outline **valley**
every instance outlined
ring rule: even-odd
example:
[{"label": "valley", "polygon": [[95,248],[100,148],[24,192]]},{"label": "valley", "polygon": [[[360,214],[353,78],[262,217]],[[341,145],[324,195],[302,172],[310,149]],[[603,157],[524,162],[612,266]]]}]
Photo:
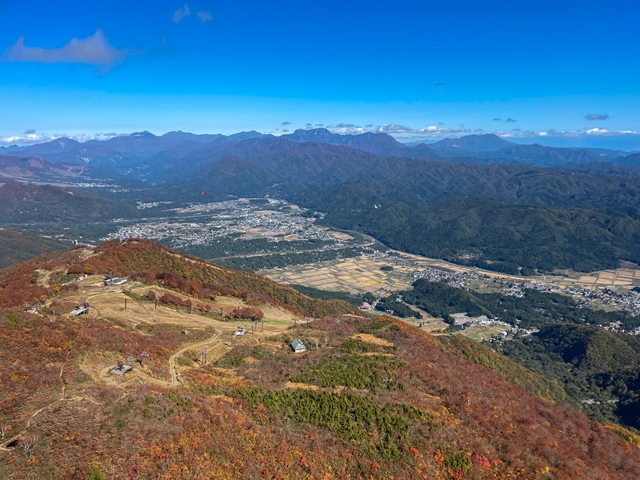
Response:
[{"label": "valley", "polygon": [[[99,167],[126,177],[79,169],[76,177],[59,177],[60,168],[28,161],[19,179],[10,176],[15,160],[8,161],[0,187],[1,225],[22,231],[4,236],[18,246],[21,237],[33,242],[33,255],[68,248],[68,252],[48,253],[20,265],[20,248],[6,251],[8,269],[0,272],[0,299],[10,328],[43,328],[81,329],[81,351],[70,364],[55,362],[59,379],[74,373],[85,380],[27,401],[30,410],[10,415],[27,449],[32,429],[52,438],[43,425],[71,401],[101,405],[95,389],[111,388],[115,399],[136,405],[135,389],[162,391],[170,405],[151,394],[163,407],[139,404],[141,419],[166,419],[186,398],[195,403],[211,396],[287,413],[297,420],[325,422],[291,405],[324,405],[334,394],[358,403],[367,388],[385,388],[376,401],[403,403],[417,392],[393,380],[399,344],[394,332],[408,330],[456,357],[491,370],[514,385],[542,398],[564,403],[615,430],[619,438],[635,442],[638,424],[631,413],[635,405],[640,325],[640,255],[636,240],[640,234],[640,184],[633,172],[622,167],[532,167],[515,160],[476,155],[471,162],[434,147],[398,147],[385,136],[344,137],[312,130],[283,138],[211,139],[198,143],[144,134],[118,138],[112,145],[144,145],[147,153],[99,159]],[[124,404],[113,412],[97,407],[109,436],[130,422],[140,428],[138,414],[129,415]],[[479,136],[470,142],[493,142],[516,155],[531,152],[554,159],[593,158],[582,153],[518,148]],[[310,365],[284,370],[295,334],[313,355]],[[366,452],[391,461],[385,468],[395,472],[404,457],[392,440]],[[129,277],[122,285],[104,285],[104,274]],[[134,367],[127,375],[112,374],[119,361]],[[332,423],[321,423],[330,431],[340,431],[339,438],[353,438]],[[71,310],[89,304],[89,315],[70,316]],[[569,361],[597,367],[571,369]],[[421,159],[416,152],[432,154],[440,160]],[[25,309],[40,320],[17,316]],[[28,393],[17,387],[12,391],[23,399]],[[427,398],[439,396],[436,390],[425,390]]]}]

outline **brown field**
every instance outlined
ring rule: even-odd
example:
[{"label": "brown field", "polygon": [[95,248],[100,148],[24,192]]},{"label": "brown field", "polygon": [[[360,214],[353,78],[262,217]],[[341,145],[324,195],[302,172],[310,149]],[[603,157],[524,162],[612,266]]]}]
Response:
[{"label": "brown field", "polygon": [[483,340],[488,340],[492,337],[508,329],[506,326],[500,325],[475,325],[462,331],[455,334],[464,336],[479,342]]},{"label": "brown field", "polygon": [[[380,291],[387,292],[403,290],[410,287],[413,281],[412,274],[416,269],[412,267],[398,267],[395,261],[385,258],[372,260],[368,257],[363,256],[338,261],[269,270],[261,273],[267,277],[282,283],[303,285],[326,290],[340,291],[352,293],[364,293],[370,291]],[[393,266],[394,270],[390,272],[379,270],[383,266]]]}]

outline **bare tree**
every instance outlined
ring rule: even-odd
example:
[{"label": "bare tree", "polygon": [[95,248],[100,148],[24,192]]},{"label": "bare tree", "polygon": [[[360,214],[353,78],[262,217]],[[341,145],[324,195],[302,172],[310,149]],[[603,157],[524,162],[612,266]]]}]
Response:
[{"label": "bare tree", "polygon": [[27,458],[31,458],[33,455],[39,439],[39,436],[35,436],[25,441],[20,443],[20,447]]},{"label": "bare tree", "polygon": [[4,441],[7,431],[9,430],[8,426],[3,423],[0,423],[0,439],[3,439]]}]

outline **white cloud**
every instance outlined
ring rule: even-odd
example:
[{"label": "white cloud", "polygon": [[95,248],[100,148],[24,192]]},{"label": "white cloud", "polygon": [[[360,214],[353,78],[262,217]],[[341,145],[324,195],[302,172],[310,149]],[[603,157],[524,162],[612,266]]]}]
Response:
[{"label": "white cloud", "polygon": [[[48,142],[61,138],[69,138],[80,142],[84,142],[95,139],[100,140],[106,140],[118,136],[125,136],[129,134],[115,133],[96,133],[94,134],[80,133],[72,135],[58,134],[36,134],[34,130],[28,130],[23,135],[14,135],[6,137],[0,137],[0,146],[6,146],[15,145],[24,146]],[[27,133],[32,131],[34,133]]]},{"label": "white cloud", "polygon": [[590,135],[605,135],[609,133],[609,131],[605,129],[597,128],[593,128],[591,129],[587,129],[585,133],[589,134]]},{"label": "white cloud", "polygon": [[197,12],[196,14],[200,19],[202,22],[203,23],[209,22],[213,20],[213,17],[211,13],[207,11],[202,11],[204,12]]},{"label": "white cloud", "polygon": [[402,125],[394,124],[389,124],[378,127],[376,130],[379,133],[395,134],[404,133],[408,133],[412,131],[412,129],[408,127]]},{"label": "white cloud", "polygon": [[185,4],[182,8],[180,8],[174,12],[172,19],[174,23],[178,24],[179,23],[186,17],[190,15],[190,10],[189,6]]},{"label": "white cloud", "polygon": [[333,128],[330,128],[331,132],[333,133],[345,135],[348,134],[353,135],[357,135],[369,132],[367,129],[352,125],[354,126],[340,126],[342,127],[337,126]]},{"label": "white cloud", "polygon": [[39,143],[47,142],[55,139],[59,137],[57,137],[46,135],[38,135],[34,133],[26,133],[22,135],[15,135],[7,137],[0,138],[0,145],[6,146],[13,145],[29,145]]},{"label": "white cloud", "polygon": [[29,47],[24,45],[25,37],[20,37],[16,43],[6,48],[0,59],[3,62],[63,63],[81,63],[100,67],[103,73],[114,65],[122,62],[128,56],[144,54],[144,51],[125,48],[117,49],[111,45],[102,30],[97,30],[93,35],[84,39],[73,38],[70,42],[60,48],[46,49],[38,47]]}]

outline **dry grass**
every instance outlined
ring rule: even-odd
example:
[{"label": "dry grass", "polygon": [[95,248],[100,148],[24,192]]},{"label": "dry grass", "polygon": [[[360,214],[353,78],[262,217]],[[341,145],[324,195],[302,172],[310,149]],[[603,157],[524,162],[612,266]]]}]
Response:
[{"label": "dry grass", "polygon": [[358,339],[364,342],[376,345],[383,346],[394,346],[393,343],[375,336],[371,334],[357,334],[350,337],[354,339]]}]

